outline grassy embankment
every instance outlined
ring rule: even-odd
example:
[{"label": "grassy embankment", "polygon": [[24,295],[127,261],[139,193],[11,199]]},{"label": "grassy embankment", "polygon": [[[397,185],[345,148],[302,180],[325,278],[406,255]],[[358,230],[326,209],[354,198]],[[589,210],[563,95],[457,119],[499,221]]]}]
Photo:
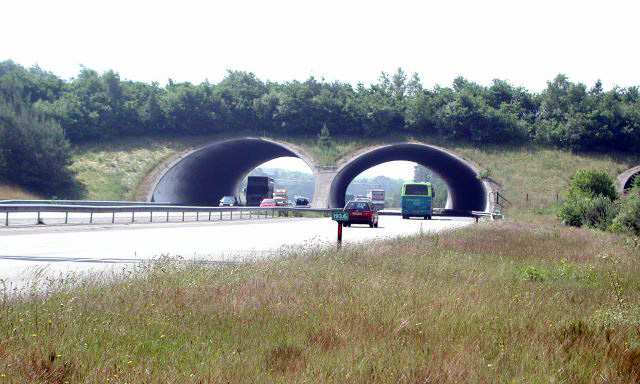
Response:
[{"label": "grassy embankment", "polygon": [[0,200],[17,199],[24,199],[28,200],[39,199],[42,198],[21,188],[14,185],[0,183]]},{"label": "grassy embankment", "polygon": [[72,279],[51,283],[52,294],[42,297],[35,295],[17,299],[6,289],[0,305],[0,382],[129,382],[362,382],[586,382],[619,383],[640,382],[640,253],[612,234],[545,225],[527,225],[508,223],[482,224],[435,236],[423,235],[380,242],[372,246],[347,247],[340,251],[322,249],[284,250],[280,259],[217,268],[162,262],[119,276],[93,276],[75,285]]}]

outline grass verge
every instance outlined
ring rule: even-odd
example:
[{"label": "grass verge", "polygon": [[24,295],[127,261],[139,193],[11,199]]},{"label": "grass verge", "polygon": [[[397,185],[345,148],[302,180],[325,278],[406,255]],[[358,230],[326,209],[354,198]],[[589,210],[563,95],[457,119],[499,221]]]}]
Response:
[{"label": "grass verge", "polygon": [[86,279],[50,282],[48,294],[34,293],[19,297],[5,290],[0,307],[0,381],[11,382],[300,382],[594,382],[619,383],[640,382],[640,254],[615,235],[554,226],[502,223],[495,225],[478,225],[439,235],[420,235],[331,251],[323,247],[283,251],[280,258],[235,266],[209,267],[167,260],[115,276],[92,276]]},{"label": "grass verge", "polygon": [[31,200],[41,199],[41,197],[34,194],[14,185],[0,183],[0,200],[18,199]]}]

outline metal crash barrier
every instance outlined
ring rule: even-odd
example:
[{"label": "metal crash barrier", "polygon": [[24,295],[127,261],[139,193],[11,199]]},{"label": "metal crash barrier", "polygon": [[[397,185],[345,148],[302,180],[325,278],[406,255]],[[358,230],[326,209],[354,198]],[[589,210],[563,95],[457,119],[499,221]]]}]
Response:
[{"label": "metal crash barrier", "polygon": [[[242,206],[232,207],[185,206],[162,203],[127,202],[69,201],[36,201],[4,200],[0,203],[0,214],[4,214],[3,223],[6,228],[11,225],[58,224],[101,224],[159,222],[187,222],[237,220],[286,217],[301,217],[307,214],[315,214],[322,217],[330,217],[332,212],[336,210],[328,208],[324,209],[292,207],[248,207]],[[482,217],[494,218],[490,212],[471,211],[463,211],[444,209],[434,209],[434,216],[473,217],[477,220]],[[401,215],[399,211],[381,210],[379,215]]]}]

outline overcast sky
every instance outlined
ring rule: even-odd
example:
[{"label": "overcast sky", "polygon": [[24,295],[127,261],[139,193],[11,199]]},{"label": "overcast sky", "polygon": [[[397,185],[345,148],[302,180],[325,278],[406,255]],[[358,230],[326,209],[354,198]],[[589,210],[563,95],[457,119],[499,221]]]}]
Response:
[{"label": "overcast sky", "polygon": [[81,65],[101,71],[113,69],[127,79],[165,83],[168,78],[197,83],[206,80],[217,83],[228,69],[251,71],[261,79],[281,82],[306,79],[311,76],[355,84],[375,82],[381,71],[393,72],[398,66],[410,73],[417,72],[427,86],[448,85],[459,75],[482,84],[489,84],[494,77],[504,79],[538,92],[558,73],[565,73],[571,80],[592,84],[600,77],[606,87],[640,85],[638,29],[639,1],[584,1],[540,0],[536,1],[460,0],[436,1],[351,1],[347,0],[297,1],[167,1],[113,0],[107,1],[21,0],[3,2],[0,26],[0,60],[11,59],[25,66],[38,65],[65,78],[76,76]]},{"label": "overcast sky", "polygon": [[76,76],[81,65],[103,72],[112,68],[125,79],[165,84],[167,79],[197,83],[206,80],[220,82],[228,69],[254,72],[260,79],[281,82],[306,79],[311,76],[355,84],[376,82],[381,71],[393,72],[400,66],[408,73],[417,72],[426,86],[449,85],[457,75],[487,85],[496,77],[538,93],[557,73],[564,73],[572,80],[591,85],[600,78],[606,87],[640,85],[639,28],[640,2],[636,0],[578,1],[555,0],[519,1],[515,0],[379,1],[374,0],[272,1],[162,1],[120,0],[98,1],[7,0],[3,2],[0,20],[0,60],[10,59],[27,67],[36,64],[66,79]]}]

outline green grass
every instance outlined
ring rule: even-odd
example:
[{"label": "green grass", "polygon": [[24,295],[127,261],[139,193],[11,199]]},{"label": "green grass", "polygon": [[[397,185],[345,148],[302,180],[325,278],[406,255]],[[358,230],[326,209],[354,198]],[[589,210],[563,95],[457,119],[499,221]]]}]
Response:
[{"label": "green grass", "polygon": [[86,144],[77,148],[74,153],[72,168],[77,174],[77,179],[87,186],[86,200],[130,200],[134,199],[137,187],[146,174],[157,164],[170,157],[186,150],[196,144],[187,139],[157,138],[130,138],[106,143],[94,144]]},{"label": "green grass", "polygon": [[118,275],[93,275],[84,280],[49,281],[43,292],[19,297],[6,289],[0,303],[0,382],[282,382],[341,382],[364,383],[387,382],[588,382],[627,383],[640,381],[640,254],[615,235],[548,225],[525,225],[513,223],[487,223],[435,236],[423,235],[334,250],[319,247],[302,250],[284,250],[279,258],[234,266],[210,267],[166,260]]}]

